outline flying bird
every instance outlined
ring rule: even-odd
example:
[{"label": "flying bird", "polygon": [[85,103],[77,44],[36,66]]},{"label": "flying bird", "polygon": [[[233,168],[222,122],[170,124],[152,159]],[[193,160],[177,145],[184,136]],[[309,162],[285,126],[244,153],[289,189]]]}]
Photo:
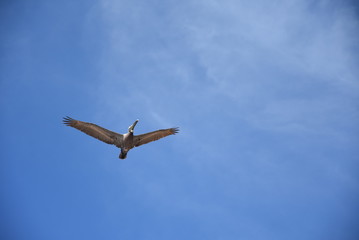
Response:
[{"label": "flying bird", "polygon": [[121,152],[119,156],[120,159],[125,159],[127,155],[128,151],[135,147],[137,147],[150,142],[158,140],[161,138],[178,133],[179,129],[177,128],[162,129],[155,131],[139,135],[133,135],[134,129],[139,120],[137,120],[128,128],[128,132],[124,134],[120,134],[109,130],[92,123],[85,122],[73,119],[67,116],[63,118],[63,123],[68,126],[73,127],[91,136],[108,144],[112,144],[121,149]]}]

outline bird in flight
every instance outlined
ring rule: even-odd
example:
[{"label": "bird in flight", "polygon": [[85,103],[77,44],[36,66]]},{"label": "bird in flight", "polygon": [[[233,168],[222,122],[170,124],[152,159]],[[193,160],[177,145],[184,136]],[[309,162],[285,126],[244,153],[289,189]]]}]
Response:
[{"label": "bird in flight", "polygon": [[108,144],[112,144],[121,149],[121,152],[119,156],[120,159],[125,159],[127,155],[128,151],[135,147],[137,147],[150,142],[155,141],[161,138],[178,133],[179,129],[177,128],[162,129],[147,133],[139,135],[133,135],[134,129],[139,120],[137,120],[128,128],[128,132],[124,134],[120,134],[109,130],[92,123],[85,122],[73,119],[67,116],[63,118],[63,123],[68,126],[73,127],[91,136]]}]

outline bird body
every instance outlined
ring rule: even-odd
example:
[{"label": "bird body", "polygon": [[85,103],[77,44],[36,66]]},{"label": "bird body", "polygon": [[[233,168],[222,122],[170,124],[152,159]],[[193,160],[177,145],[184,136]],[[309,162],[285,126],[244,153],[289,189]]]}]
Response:
[{"label": "bird body", "polygon": [[130,132],[123,135],[123,139],[122,143],[121,152],[119,156],[120,159],[125,159],[127,155],[127,152],[134,147],[133,141],[134,137],[133,132]]},{"label": "bird body", "polygon": [[139,120],[137,120],[128,128],[128,132],[124,134],[120,134],[109,130],[92,123],[84,122],[70,118],[71,117],[64,117],[63,121],[65,125],[73,127],[91,136],[108,144],[112,144],[121,149],[121,152],[119,156],[120,159],[125,159],[127,155],[128,151],[135,147],[157,140],[164,137],[178,133],[178,128],[161,129],[156,131],[151,132],[139,135],[133,135],[134,129]]}]

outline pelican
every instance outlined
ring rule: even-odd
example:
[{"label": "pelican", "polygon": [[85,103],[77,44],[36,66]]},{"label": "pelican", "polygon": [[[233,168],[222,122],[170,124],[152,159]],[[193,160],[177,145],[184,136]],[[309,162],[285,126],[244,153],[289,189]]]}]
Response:
[{"label": "pelican", "polygon": [[161,129],[156,131],[151,132],[139,135],[133,135],[134,129],[139,120],[138,119],[128,128],[128,132],[124,134],[120,134],[109,130],[92,123],[85,122],[73,119],[67,116],[63,118],[63,123],[68,126],[73,127],[91,136],[108,144],[112,144],[121,149],[121,152],[119,156],[120,159],[125,159],[127,155],[128,151],[135,147],[137,147],[150,142],[158,140],[161,138],[178,133],[178,128]]}]

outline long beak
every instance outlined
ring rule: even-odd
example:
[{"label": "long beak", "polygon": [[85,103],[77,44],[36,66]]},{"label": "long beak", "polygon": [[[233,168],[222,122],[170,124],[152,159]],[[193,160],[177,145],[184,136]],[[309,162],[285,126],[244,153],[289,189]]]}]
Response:
[{"label": "long beak", "polygon": [[130,126],[129,130],[132,131],[134,130],[134,128],[138,122],[139,120],[138,119]]}]

